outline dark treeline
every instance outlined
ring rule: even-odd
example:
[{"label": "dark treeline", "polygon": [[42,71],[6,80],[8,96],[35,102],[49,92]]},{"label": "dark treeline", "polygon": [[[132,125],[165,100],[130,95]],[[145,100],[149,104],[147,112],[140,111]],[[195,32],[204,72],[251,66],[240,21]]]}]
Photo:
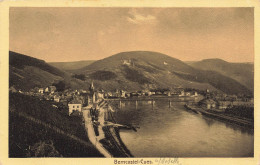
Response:
[{"label": "dark treeline", "polygon": [[86,78],[84,74],[75,74],[71,77],[79,79],[84,81],[85,79],[86,81]]},{"label": "dark treeline", "polygon": [[98,80],[102,81],[115,79],[117,76],[114,72],[102,70],[98,70],[100,71],[93,72],[90,76],[90,78],[95,79],[93,80]]}]

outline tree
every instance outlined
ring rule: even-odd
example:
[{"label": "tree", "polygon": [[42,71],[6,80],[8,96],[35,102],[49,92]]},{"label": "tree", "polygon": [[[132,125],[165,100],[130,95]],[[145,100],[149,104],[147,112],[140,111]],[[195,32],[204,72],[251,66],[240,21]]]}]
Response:
[{"label": "tree", "polygon": [[53,83],[53,87],[54,85],[59,93],[60,92],[64,91],[66,86],[64,82],[65,81],[60,81],[57,83]]},{"label": "tree", "polygon": [[27,154],[28,157],[62,157],[62,156],[55,148],[52,141],[51,140],[49,141],[43,141],[43,142],[41,141],[37,143],[36,143],[32,146],[30,146],[29,152]]},{"label": "tree", "polygon": [[77,74],[73,75],[73,77],[84,81],[86,78],[84,74]]}]

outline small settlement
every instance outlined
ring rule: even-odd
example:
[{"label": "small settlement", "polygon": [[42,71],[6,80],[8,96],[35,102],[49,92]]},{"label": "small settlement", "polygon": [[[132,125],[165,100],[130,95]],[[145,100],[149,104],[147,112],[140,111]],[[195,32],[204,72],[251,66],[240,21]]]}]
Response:
[{"label": "small settlement", "polygon": [[[136,97],[195,97],[202,96],[205,98],[200,102],[200,106],[204,107],[208,110],[215,110],[222,111],[233,106],[238,106],[253,107],[254,105],[253,97],[241,95],[228,95],[223,93],[211,92],[207,89],[206,91],[196,90],[197,89],[188,90],[183,88],[179,88],[159,90],[145,90],[130,92],[120,89],[113,91],[96,90],[95,91],[93,81],[90,85],[88,90],[84,89],[75,90],[69,89],[65,89],[64,91],[60,92],[57,91],[55,86],[51,86],[40,88],[36,87],[28,91],[23,91],[15,89],[13,86],[9,88],[9,92],[18,92],[23,94],[37,97],[43,100],[49,100],[54,102],[59,103],[68,108],[68,115],[74,114],[75,111],[82,112],[83,107],[90,105],[92,105],[101,99],[115,99],[120,98],[120,99]],[[125,61],[125,65],[132,64],[132,61]]]}]

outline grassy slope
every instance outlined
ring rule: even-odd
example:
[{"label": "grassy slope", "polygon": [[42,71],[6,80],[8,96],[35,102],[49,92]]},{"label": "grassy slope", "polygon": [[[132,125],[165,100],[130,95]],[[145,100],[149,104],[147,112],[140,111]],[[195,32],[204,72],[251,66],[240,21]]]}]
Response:
[{"label": "grassy slope", "polygon": [[208,70],[215,71],[226,76],[231,78],[239,82],[243,85],[247,87],[249,90],[253,91],[254,89],[254,65],[250,63],[230,63],[220,59],[209,59],[200,61],[189,64],[195,68],[203,70]]},{"label": "grassy slope", "polygon": [[28,56],[14,52],[10,51],[9,54],[9,62],[10,66],[17,67],[15,68],[23,69],[25,66],[29,66],[41,68],[42,70],[50,73],[54,75],[62,77],[64,76],[64,72],[63,72],[56,68],[49,65],[42,60],[41,60]]},{"label": "grassy slope", "polygon": [[[88,148],[66,137],[47,129],[42,126],[29,121],[12,113],[9,113],[9,153],[10,157],[25,157],[28,152],[28,148],[38,142],[43,141],[52,140],[56,149],[59,153],[65,157],[100,157],[101,155],[94,147]],[[51,102],[47,101],[42,101],[36,98],[16,93],[10,93],[9,100],[10,109],[21,112],[25,113],[35,118],[55,126],[84,140],[88,141],[88,139],[83,125],[81,125],[81,118],[75,117],[71,117],[66,114],[66,110],[58,110],[51,106]]]},{"label": "grassy slope", "polygon": [[[190,66],[179,60],[163,54],[154,52],[140,51],[134,51],[132,52],[123,52],[95,62],[88,66],[79,70],[78,69],[78,73],[86,74],[89,79],[93,79],[90,75],[97,71],[108,71],[113,72],[110,74],[116,74],[113,79],[109,79],[105,81],[101,81],[94,79],[97,86],[106,89],[106,88],[117,89],[138,90],[146,88],[163,88],[182,87],[204,89],[216,90],[217,89],[224,92],[229,94],[233,94],[244,93],[249,94],[250,92],[245,86],[241,84],[237,81],[227,76],[221,74],[215,71],[205,71],[200,69],[196,69]],[[134,66],[130,66],[122,65],[123,61],[129,59],[134,60]]]},{"label": "grassy slope", "polygon": [[10,51],[9,54],[9,86],[15,86],[17,89],[28,90],[37,86],[38,87],[44,87],[50,85],[54,82],[62,79],[65,75],[65,73],[56,68],[49,65],[42,60],[41,60],[24,55]]},{"label": "grassy slope", "polygon": [[27,91],[35,87],[45,87],[51,85],[55,82],[60,81],[64,81],[66,85],[66,87],[69,87],[73,89],[79,89],[83,88],[87,89],[88,85],[84,82],[80,80],[73,78],[72,78],[70,74],[60,70],[46,63],[42,60],[41,60],[24,55],[10,51],[9,58],[10,58],[9,63],[10,63],[9,68],[9,86],[13,86],[17,89],[21,89]]},{"label": "grassy slope", "polygon": [[96,61],[94,60],[85,60],[87,61],[83,61],[67,62],[49,62],[49,64],[61,70],[67,71],[79,69],[87,66],[93,63],[94,62]]}]

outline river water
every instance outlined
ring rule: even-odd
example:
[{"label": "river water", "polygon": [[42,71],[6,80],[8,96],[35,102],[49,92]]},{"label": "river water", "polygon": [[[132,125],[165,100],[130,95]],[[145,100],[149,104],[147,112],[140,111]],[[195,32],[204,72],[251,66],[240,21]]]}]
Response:
[{"label": "river water", "polygon": [[[171,102],[171,106],[169,109],[169,103],[167,99],[165,100],[156,100],[153,106],[151,101],[138,101],[137,103],[134,101],[122,101],[121,107],[114,112],[113,115],[117,122],[123,124],[131,124],[140,128],[136,132],[132,130],[120,130],[120,136],[127,147],[135,157],[253,157],[254,149],[254,132],[244,128],[203,116],[189,111],[184,108],[185,102]],[[119,102],[115,103],[120,107]]]}]

